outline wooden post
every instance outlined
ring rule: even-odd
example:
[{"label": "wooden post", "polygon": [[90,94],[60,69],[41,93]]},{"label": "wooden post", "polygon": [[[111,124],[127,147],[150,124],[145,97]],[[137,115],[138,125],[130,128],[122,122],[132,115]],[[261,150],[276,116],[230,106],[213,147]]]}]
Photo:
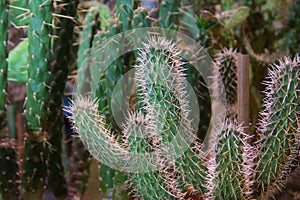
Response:
[{"label": "wooden post", "polygon": [[244,130],[246,134],[249,134],[249,110],[250,106],[249,101],[249,73],[250,65],[249,56],[247,55],[239,54],[237,59],[238,63],[238,74],[237,78],[238,82],[238,92],[237,96],[238,102],[238,123],[240,124],[242,123],[245,128]]}]

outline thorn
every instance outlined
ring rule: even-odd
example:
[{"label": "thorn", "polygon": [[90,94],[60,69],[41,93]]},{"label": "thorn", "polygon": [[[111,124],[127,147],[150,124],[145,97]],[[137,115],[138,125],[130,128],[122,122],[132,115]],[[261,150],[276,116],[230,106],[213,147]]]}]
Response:
[{"label": "thorn", "polygon": [[69,19],[75,23],[77,23],[77,21],[72,17],[64,15],[56,14],[57,13],[53,13],[51,14],[55,17],[59,17]]}]

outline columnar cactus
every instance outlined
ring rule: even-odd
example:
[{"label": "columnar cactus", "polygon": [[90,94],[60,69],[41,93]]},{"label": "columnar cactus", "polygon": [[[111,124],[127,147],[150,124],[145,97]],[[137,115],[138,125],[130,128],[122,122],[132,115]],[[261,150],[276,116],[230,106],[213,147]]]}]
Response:
[{"label": "columnar cactus", "polygon": [[222,122],[222,126],[216,138],[214,149],[214,153],[215,155],[211,164],[212,172],[212,180],[209,186],[215,199],[234,199],[238,200],[247,199],[251,199],[252,192],[252,187],[253,181],[250,180],[253,174],[253,150],[249,143],[249,136],[243,133],[243,128],[230,120]]},{"label": "columnar cactus", "polygon": [[263,103],[264,110],[260,112],[261,119],[258,125],[258,131],[260,138],[257,144],[257,156],[255,160],[256,165],[255,170],[255,189],[256,195],[265,196],[271,196],[280,190],[288,180],[288,176],[299,163],[299,146],[300,148],[299,138],[300,130],[299,123],[300,105],[299,107],[300,85],[300,60],[298,54],[293,60],[287,58],[280,60],[278,64],[273,65],[269,71],[268,78],[265,82],[267,88],[265,91],[266,96]]},{"label": "columnar cactus", "polygon": [[[48,181],[51,188],[56,197],[60,198],[68,195],[67,187],[64,170],[61,157],[62,151],[62,146],[61,142],[63,137],[64,130],[63,126],[64,126],[62,111],[62,98],[64,94],[65,84],[67,77],[69,64],[69,58],[71,55],[73,30],[74,28],[74,22],[69,18],[63,18],[56,21],[55,26],[60,28],[53,33],[58,36],[53,42],[54,51],[53,51],[51,67],[51,102],[49,108],[50,110],[48,114],[48,125],[53,123],[53,127],[49,133],[50,137],[49,142],[51,145],[49,153],[48,164]],[[55,11],[57,14],[64,15],[71,17],[75,16],[77,6],[80,1],[72,1],[66,0],[61,2],[57,2],[57,7]]]},{"label": "columnar cactus", "polygon": [[47,107],[50,99],[50,74],[51,49],[52,19],[52,1],[42,0],[33,1],[29,1],[30,14],[30,18],[28,30],[27,29],[29,43],[28,52],[29,52],[28,63],[29,63],[28,70],[27,95],[26,100],[26,109],[25,116],[27,124],[28,137],[26,141],[23,162],[22,184],[29,198],[39,198],[42,196],[46,179],[47,170],[46,161],[48,156],[47,144],[47,140],[46,127],[48,111]]}]

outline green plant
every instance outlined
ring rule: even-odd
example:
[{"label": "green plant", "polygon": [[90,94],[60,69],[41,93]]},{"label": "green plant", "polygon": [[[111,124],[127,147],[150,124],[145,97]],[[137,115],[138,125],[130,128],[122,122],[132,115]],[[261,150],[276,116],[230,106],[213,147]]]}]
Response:
[{"label": "green plant", "polygon": [[[261,90],[260,82],[266,71],[262,63],[271,62],[280,55],[277,47],[287,46],[291,53],[296,53],[297,11],[298,1],[295,2],[287,15],[284,6],[292,3],[265,1],[242,1],[248,8],[237,2],[229,0],[215,1],[180,1],[158,0],[151,11],[141,6],[143,1],[117,0],[113,10],[98,2],[83,2],[66,0],[56,1],[35,0],[27,1],[10,1],[0,0],[0,172],[0,190],[3,199],[41,199],[45,188],[49,186],[57,198],[83,198],[88,183],[91,158],[86,146],[103,162],[99,164],[99,185],[103,197],[118,199],[142,198],[147,199],[211,199],[242,199],[271,196],[287,182],[290,174],[299,164],[299,58],[282,60],[272,68],[267,79],[274,87],[268,86],[257,133],[250,141],[243,131],[243,127],[233,120],[237,114],[234,108],[238,97],[236,93],[236,52],[247,52],[251,57],[252,70],[251,77],[251,90]],[[127,37],[115,44],[115,35],[132,29],[155,26],[187,33],[206,49],[212,57],[216,57],[215,69],[221,76],[213,80],[217,84],[209,89],[202,76],[191,63],[180,56],[178,45],[162,38],[150,38],[149,42],[140,40],[144,35],[135,38]],[[27,84],[26,112],[27,132],[24,148],[16,145],[13,137],[7,131],[7,81]],[[76,137],[72,138],[72,154],[66,161],[63,156],[63,142],[62,98],[68,75],[75,65],[78,70],[76,92],[84,94],[90,90],[93,99],[76,99],[73,107],[75,124],[84,144]],[[207,141],[212,148],[206,153],[202,152],[202,141],[205,137],[214,110],[210,93],[212,89],[214,93],[226,92],[228,119],[220,120],[219,129],[214,130],[212,140]],[[190,123],[186,114],[192,111],[187,106],[190,99],[185,97],[186,92],[184,87],[188,82],[199,104],[200,122],[192,128],[198,128],[198,134],[189,128]],[[135,86],[131,89],[126,81],[121,83],[129,90],[137,89],[136,94],[127,99],[124,91],[117,94],[126,98],[115,98],[114,89],[119,85],[118,81],[131,69],[137,70],[131,80]],[[7,41],[13,28],[27,28],[28,37],[8,54],[7,50],[13,42]],[[113,117],[113,104],[120,105],[128,100],[129,112],[122,128]],[[114,52],[118,53],[132,44],[138,46],[144,42],[143,50],[129,52],[117,58],[106,69],[107,64]],[[257,115],[260,103],[256,93],[251,96],[257,104],[251,106],[252,116]],[[114,160],[115,156],[126,155],[140,153],[138,158]],[[192,135],[192,142],[186,145],[182,131]],[[167,149],[167,146],[172,141],[186,147],[185,151],[177,149],[173,142]],[[172,147],[181,157],[166,156]],[[136,173],[126,173],[121,170],[130,168],[143,170]],[[247,143],[255,138],[260,138],[252,147]],[[119,165],[119,170],[110,168],[116,161]],[[104,41],[110,43],[112,48],[107,51]],[[286,28],[292,29],[290,34],[284,35]],[[288,15],[288,27],[284,25]],[[224,83],[224,88],[219,88],[220,83]],[[154,157],[156,162],[147,162]],[[147,137],[140,137],[146,131]],[[77,43],[73,40],[79,35]],[[17,150],[25,153],[19,155]],[[174,39],[176,35],[168,35]]]},{"label": "green plant", "polygon": [[[299,118],[299,104],[298,100],[299,92],[299,60],[297,56],[294,61],[286,59],[274,67],[269,74],[272,83],[266,93],[266,110],[262,111],[262,116],[270,114],[267,120],[275,120],[260,123],[260,132],[259,148],[249,145],[250,137],[243,133],[243,128],[229,119],[222,122],[220,127],[215,130],[216,141],[213,145],[215,151],[206,155],[201,152],[199,143],[195,142],[184,152],[182,156],[174,160],[163,156],[158,152],[165,152],[164,145],[173,140],[180,140],[181,131],[194,135],[189,128],[188,121],[184,114],[189,112],[186,107],[188,100],[184,98],[183,83],[184,74],[177,47],[169,41],[162,39],[150,39],[148,44],[145,44],[139,55],[135,75],[137,87],[137,95],[141,102],[133,114],[128,115],[121,141],[113,136],[106,120],[97,111],[97,101],[83,98],[76,99],[70,111],[74,114],[72,119],[74,126],[78,131],[81,139],[93,156],[105,163],[112,164],[117,161],[118,166],[126,168],[122,163],[127,163],[126,159],[114,160],[115,156],[127,154],[131,152],[144,153],[136,163],[146,171],[137,173],[130,173],[133,191],[136,195],[145,199],[169,199],[196,196],[206,198],[213,197],[217,199],[247,199],[265,195],[269,196],[271,192],[276,192],[276,180],[271,179],[279,166],[283,167],[273,177],[280,178],[278,184],[293,171],[298,162],[297,157],[299,150],[299,142],[295,138],[299,137],[299,128],[297,122]],[[157,152],[153,156],[158,159],[160,163],[169,163],[155,171],[148,171],[149,167],[155,167],[145,161],[149,152]],[[139,138],[142,133],[147,135],[147,138]],[[276,141],[287,141],[276,145]],[[287,114],[292,117],[286,119]],[[276,127],[272,123],[280,124]],[[170,149],[177,149],[174,145]],[[210,161],[205,159],[209,155]],[[278,165],[274,170],[270,168]],[[267,128],[270,126],[279,128]]]},{"label": "green plant", "polygon": [[278,192],[288,180],[288,175],[295,169],[299,162],[299,118],[300,110],[299,103],[300,87],[299,82],[300,68],[299,66],[300,62],[299,57],[297,54],[294,59],[286,58],[279,61],[279,64],[274,64],[269,71],[268,80],[264,83],[268,86],[265,92],[266,96],[263,103],[264,110],[260,112],[261,119],[258,125],[258,131],[261,139],[257,142],[258,147],[257,151],[259,152],[255,160],[256,165],[254,169],[257,173],[255,175],[255,191],[257,195],[264,196],[268,195],[272,196]]}]

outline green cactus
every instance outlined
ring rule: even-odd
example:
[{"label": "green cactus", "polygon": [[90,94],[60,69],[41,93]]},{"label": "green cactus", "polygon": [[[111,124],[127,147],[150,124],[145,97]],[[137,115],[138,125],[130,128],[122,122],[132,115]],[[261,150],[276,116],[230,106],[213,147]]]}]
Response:
[{"label": "green cactus", "polygon": [[278,64],[273,65],[268,74],[268,78],[266,82],[267,88],[265,92],[266,96],[263,103],[264,110],[260,112],[261,118],[260,122],[258,124],[258,131],[260,138],[258,142],[257,156],[255,159],[256,164],[255,171],[257,172],[255,178],[255,192],[257,196],[271,196],[275,194],[284,186],[287,181],[288,176],[299,163],[299,117],[300,109],[299,105],[300,87],[299,81],[300,67],[300,60],[297,54],[293,60],[287,58],[280,60]]},{"label": "green cactus", "polygon": [[27,94],[26,101],[26,108],[25,117],[27,124],[27,129],[29,136],[26,141],[24,153],[23,164],[22,185],[26,192],[25,196],[28,198],[37,199],[42,196],[45,184],[47,172],[47,168],[46,163],[48,155],[47,143],[48,137],[46,133],[48,126],[46,126],[48,112],[47,108],[50,98],[50,77],[51,73],[50,69],[51,53],[51,38],[52,30],[51,26],[52,20],[52,1],[44,0],[38,0],[36,1],[29,1],[30,15],[30,19],[29,26],[27,31],[28,35],[28,53],[29,55],[28,60],[29,64],[28,71],[28,80],[26,90]]},{"label": "green cactus", "polygon": [[228,120],[224,122],[223,121],[222,126],[218,132],[214,149],[215,156],[211,167],[213,168],[212,179],[210,184],[211,190],[215,199],[234,199],[239,200],[246,199],[250,199],[253,192],[251,187],[253,183],[250,179],[253,173],[253,150],[249,143],[248,145],[249,136],[243,133],[243,128],[239,126],[234,122]]},{"label": "green cactus", "polygon": [[181,2],[180,0],[159,0],[159,26],[163,28],[172,28],[176,29],[179,21],[179,10]]},{"label": "green cactus", "polygon": [[[71,19],[67,18],[63,18],[56,22],[56,26],[60,27],[59,31],[53,33],[59,37],[53,41],[53,45],[54,49],[54,53],[52,57],[51,70],[51,104],[49,107],[50,110],[48,114],[48,124],[54,123],[53,127],[49,133],[50,137],[49,142],[51,144],[49,152],[48,165],[48,182],[55,196],[59,198],[63,197],[68,195],[66,179],[65,178],[64,168],[62,164],[61,153],[62,155],[62,145],[61,143],[63,135],[64,128],[63,127],[62,100],[64,93],[65,83],[67,76],[68,72],[69,58],[71,56],[73,28],[74,28],[74,23]],[[70,17],[74,17],[76,10],[79,1],[73,1],[65,0],[57,3],[57,7],[60,9],[55,12],[61,15],[66,15]]]},{"label": "green cactus", "polygon": [[138,6],[140,2],[139,0],[117,0],[116,3],[116,14],[118,18],[121,22],[122,24],[123,30],[130,30],[132,27],[132,21],[134,17],[134,11]]},{"label": "green cactus", "polygon": [[[215,66],[214,70],[217,70],[214,80],[215,84],[217,84],[215,87],[218,88],[216,92],[219,94],[225,92],[226,96],[226,106],[229,113],[233,113],[237,111],[234,111],[237,103],[237,55],[236,51],[237,50],[224,48],[224,50],[217,54],[216,58],[215,59]],[[223,84],[225,88],[221,88],[218,84]],[[220,91],[220,90],[224,90],[225,91]]]},{"label": "green cactus", "polygon": [[[28,62],[29,60],[28,75],[27,90],[26,109],[25,116],[27,123],[28,130],[29,134],[37,135],[41,134],[44,130],[46,121],[47,111],[45,107],[48,103],[49,99],[50,81],[50,68],[49,63],[51,60],[51,51],[50,51],[52,28],[51,29],[52,17],[52,1],[39,0],[39,1],[29,1],[31,16],[28,29],[29,53]],[[37,48],[41,51],[36,51]]]},{"label": "green cactus", "polygon": [[[77,66],[78,69],[83,71],[87,71],[89,64],[89,58],[88,60],[90,48],[92,43],[94,34],[93,33],[97,27],[96,20],[98,14],[98,10],[97,7],[90,7],[86,15],[83,25],[83,29],[81,33],[80,34],[80,42],[78,52],[78,62]],[[84,84],[83,85],[85,76],[84,78],[85,73],[79,73],[78,77],[77,78],[77,90],[80,91],[83,89],[81,88]]]}]

